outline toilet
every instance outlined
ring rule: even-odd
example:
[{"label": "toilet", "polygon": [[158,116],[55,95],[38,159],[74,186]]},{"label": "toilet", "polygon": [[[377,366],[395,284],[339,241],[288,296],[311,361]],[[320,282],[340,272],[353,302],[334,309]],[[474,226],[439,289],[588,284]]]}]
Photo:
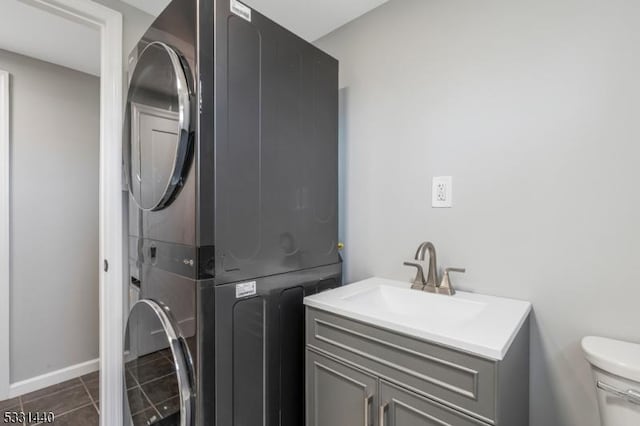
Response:
[{"label": "toilet", "polygon": [[591,365],[597,394],[601,422],[602,426],[640,426],[640,345],[601,337],[590,337],[583,338],[582,347],[586,358]]}]

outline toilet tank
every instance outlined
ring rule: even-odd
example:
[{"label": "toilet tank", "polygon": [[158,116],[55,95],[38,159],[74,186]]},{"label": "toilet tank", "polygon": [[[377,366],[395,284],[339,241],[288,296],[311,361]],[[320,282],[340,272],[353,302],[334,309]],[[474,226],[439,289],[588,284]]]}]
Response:
[{"label": "toilet tank", "polygon": [[582,345],[586,358],[591,364],[602,426],[635,426],[640,425],[640,344],[619,341],[611,339],[596,337],[587,337],[582,340]]}]

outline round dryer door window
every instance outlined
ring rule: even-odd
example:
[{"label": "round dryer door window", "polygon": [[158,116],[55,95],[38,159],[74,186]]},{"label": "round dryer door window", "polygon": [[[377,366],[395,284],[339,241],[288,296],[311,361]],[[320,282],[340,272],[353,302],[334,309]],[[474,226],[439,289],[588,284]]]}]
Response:
[{"label": "round dryer door window", "polygon": [[141,424],[152,425],[191,426],[193,422],[193,397],[191,360],[186,344],[177,332],[177,328],[168,308],[151,300],[142,299],[133,306],[127,324],[124,355],[125,365],[126,400],[124,426]]},{"label": "round dryer door window", "polygon": [[154,42],[146,46],[139,57],[130,81],[123,129],[124,153],[130,191],[135,201],[141,209],[153,211],[162,209],[170,204],[177,194],[183,183],[189,164],[193,144],[192,107],[192,98],[189,84],[187,64],[175,50],[162,42]]}]

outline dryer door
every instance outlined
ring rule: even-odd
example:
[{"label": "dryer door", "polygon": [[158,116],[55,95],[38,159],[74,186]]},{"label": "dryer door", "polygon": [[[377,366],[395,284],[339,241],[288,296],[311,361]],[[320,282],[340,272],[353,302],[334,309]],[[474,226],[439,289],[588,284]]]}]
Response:
[{"label": "dryer door", "polygon": [[139,300],[133,307],[127,323],[124,354],[125,366],[126,399],[124,425],[154,425],[191,426],[193,422],[193,410],[194,400],[191,358],[186,344],[180,335],[170,311],[167,307],[148,299]]},{"label": "dryer door", "polygon": [[132,74],[129,87],[123,130],[124,157],[130,192],[138,206],[144,210],[159,210],[169,205],[177,194],[186,176],[191,156],[193,140],[192,107],[192,99],[187,64],[175,50],[162,42],[154,42],[146,46],[140,55]]}]

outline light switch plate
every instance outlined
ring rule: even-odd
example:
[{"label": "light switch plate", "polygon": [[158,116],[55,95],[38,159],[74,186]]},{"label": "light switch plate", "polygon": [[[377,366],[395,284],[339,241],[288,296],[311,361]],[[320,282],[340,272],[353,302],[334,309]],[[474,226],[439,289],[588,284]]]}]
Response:
[{"label": "light switch plate", "polygon": [[432,207],[437,208],[448,208],[452,207],[452,176],[441,176],[439,177],[433,177],[432,192]]}]

